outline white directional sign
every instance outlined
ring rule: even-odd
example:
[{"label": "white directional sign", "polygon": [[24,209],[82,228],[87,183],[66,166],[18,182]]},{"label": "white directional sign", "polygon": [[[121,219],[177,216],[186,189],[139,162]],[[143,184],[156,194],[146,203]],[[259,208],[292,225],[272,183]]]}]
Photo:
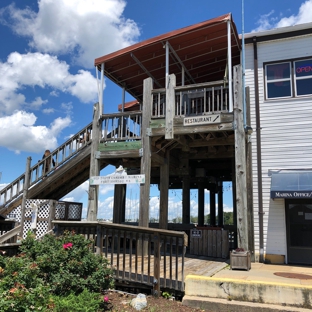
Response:
[{"label": "white directional sign", "polygon": [[183,121],[183,125],[185,126],[189,126],[202,125],[209,124],[220,123],[221,122],[221,118],[220,114],[213,114],[209,115],[197,116],[189,117],[185,117]]},{"label": "white directional sign", "polygon": [[138,183],[142,184],[145,183],[145,174],[135,175],[115,174],[110,174],[112,175],[104,176],[94,176],[90,178],[90,185],[112,184],[125,184]]}]

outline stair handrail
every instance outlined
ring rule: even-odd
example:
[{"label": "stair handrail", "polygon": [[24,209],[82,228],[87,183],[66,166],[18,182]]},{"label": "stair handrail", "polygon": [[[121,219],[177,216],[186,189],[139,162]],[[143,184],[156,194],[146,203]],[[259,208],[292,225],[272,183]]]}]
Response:
[{"label": "stair handrail", "polygon": [[[39,161],[34,165],[30,169],[30,180],[29,187],[30,187],[39,182],[46,176],[51,174],[66,162],[70,159],[77,155],[78,151],[79,152],[92,142],[92,122],[71,137],[67,141],[62,144],[51,153],[51,155]],[[16,199],[22,195],[25,181],[25,173],[24,173],[16,179],[5,187],[0,190],[0,209],[4,207],[9,203]],[[49,162],[51,163],[51,156],[55,162],[55,166],[50,166],[49,170],[44,170],[48,165],[48,159],[50,158]]]}]

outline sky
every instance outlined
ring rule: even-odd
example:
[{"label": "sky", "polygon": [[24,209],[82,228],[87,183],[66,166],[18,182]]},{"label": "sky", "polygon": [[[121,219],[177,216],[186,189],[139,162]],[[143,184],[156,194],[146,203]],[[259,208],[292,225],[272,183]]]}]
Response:
[{"label": "sky", "polygon": [[[14,1],[0,0],[0,32],[1,36],[0,55],[0,189],[13,181],[25,172],[26,160],[30,155],[33,164],[41,159],[45,149],[53,150],[92,121],[93,104],[98,101],[96,74],[94,66],[94,59],[133,44],[173,30],[192,25],[231,12],[239,34],[312,22],[312,0],[251,0],[247,1],[237,0],[212,1],[208,0],[148,0],[18,0]],[[105,80],[104,101],[104,113],[117,112],[117,105],[122,102],[122,90],[109,80]],[[113,185],[102,185],[100,189],[98,218],[111,219],[113,204]],[[138,218],[139,184],[130,184],[127,189],[127,203],[126,218],[133,219]],[[62,199],[83,203],[83,217],[87,212],[87,199],[88,180]],[[182,195],[179,190],[171,190],[169,194],[169,219],[181,215]],[[159,197],[157,188],[153,186],[151,190],[150,203],[150,217],[158,219]],[[224,183],[224,206],[226,212],[232,210],[231,184]],[[197,215],[197,191],[191,191],[191,215]],[[205,195],[205,212],[209,213],[209,194]],[[114,172],[115,168],[109,167],[102,171],[101,176]],[[131,97],[127,95],[126,100],[130,101]]]}]

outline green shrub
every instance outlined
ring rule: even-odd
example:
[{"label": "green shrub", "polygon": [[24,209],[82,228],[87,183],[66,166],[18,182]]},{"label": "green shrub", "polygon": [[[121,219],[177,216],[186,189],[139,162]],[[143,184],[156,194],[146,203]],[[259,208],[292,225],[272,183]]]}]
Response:
[{"label": "green shrub", "polygon": [[[0,300],[0,311],[34,311],[38,310],[43,311],[56,311],[54,306],[59,306],[61,311],[70,311],[66,309],[66,304],[70,305],[72,298],[88,298],[86,302],[91,302],[95,305],[103,301],[103,297],[100,301],[100,293],[109,288],[113,288],[113,273],[106,258],[93,253],[93,242],[85,239],[83,235],[77,235],[72,232],[65,232],[63,236],[46,235],[40,240],[35,240],[34,235],[29,234],[20,247],[21,252],[18,256],[12,257],[1,257],[0,278],[0,293],[3,294]],[[88,311],[84,305],[81,305],[84,310],[79,310],[75,309],[71,311]]]},{"label": "green shrub", "polygon": [[80,312],[94,312],[99,311],[99,309],[104,306],[103,297],[96,293],[89,292],[85,290],[77,296],[73,292],[66,297],[59,297],[57,296],[53,297],[54,305],[54,312],[73,312],[71,311]]}]

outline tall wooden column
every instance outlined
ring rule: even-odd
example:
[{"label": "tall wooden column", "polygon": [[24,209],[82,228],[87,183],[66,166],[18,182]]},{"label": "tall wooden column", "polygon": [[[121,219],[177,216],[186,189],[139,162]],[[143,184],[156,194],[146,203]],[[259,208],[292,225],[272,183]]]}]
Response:
[{"label": "tall wooden column", "polygon": [[216,224],[216,194],[215,190],[210,190],[210,224],[211,226],[215,226]]},{"label": "tall wooden column", "polygon": [[166,150],[165,155],[165,159],[163,164],[161,165],[160,170],[160,196],[159,227],[161,229],[167,229],[168,227],[168,201],[169,179],[169,162],[170,152]]},{"label": "tall wooden column", "polygon": [[218,225],[219,227],[223,227],[224,218],[223,217],[223,181],[219,181],[218,184]]},{"label": "tall wooden column", "polygon": [[140,198],[139,221],[139,226],[148,227],[149,223],[149,206],[150,188],[151,166],[151,140],[147,133],[147,129],[149,128],[150,124],[152,104],[152,93],[153,83],[152,78],[146,78],[143,83],[143,101],[142,124],[142,140],[143,154],[141,160],[141,174],[145,174],[145,183],[140,185]]},{"label": "tall wooden column", "polygon": [[114,188],[114,198],[113,217],[113,223],[117,223],[121,224],[121,223],[125,222],[125,218],[126,198],[126,184],[116,184]]},{"label": "tall wooden column", "polygon": [[190,176],[183,176],[182,185],[182,209],[182,223],[185,224],[190,224]]},{"label": "tall wooden column", "polygon": [[242,77],[241,66],[234,66],[234,117],[235,141],[235,169],[236,191],[237,217],[237,231],[238,247],[248,251],[249,246],[248,243],[248,219],[247,215],[246,172],[246,158],[245,137],[245,133],[243,117],[242,85]]},{"label": "tall wooden column", "polygon": [[[100,176],[100,159],[96,159],[96,152],[97,152],[101,135],[102,123],[100,119],[100,115],[99,113],[100,109],[99,106],[99,102],[94,105],[93,115],[92,134],[92,138],[90,158],[90,172],[89,177],[96,176]],[[87,221],[97,221],[98,205],[99,186],[97,185],[89,185],[88,200],[88,206]]]},{"label": "tall wooden column", "polygon": [[203,226],[204,224],[204,214],[205,196],[204,191],[205,193],[204,183],[202,182],[198,182],[198,226]]},{"label": "tall wooden column", "polygon": [[181,170],[182,180],[182,224],[190,224],[190,181],[189,160],[189,148],[188,148],[184,146],[181,153],[180,160],[180,164],[179,169]]}]

